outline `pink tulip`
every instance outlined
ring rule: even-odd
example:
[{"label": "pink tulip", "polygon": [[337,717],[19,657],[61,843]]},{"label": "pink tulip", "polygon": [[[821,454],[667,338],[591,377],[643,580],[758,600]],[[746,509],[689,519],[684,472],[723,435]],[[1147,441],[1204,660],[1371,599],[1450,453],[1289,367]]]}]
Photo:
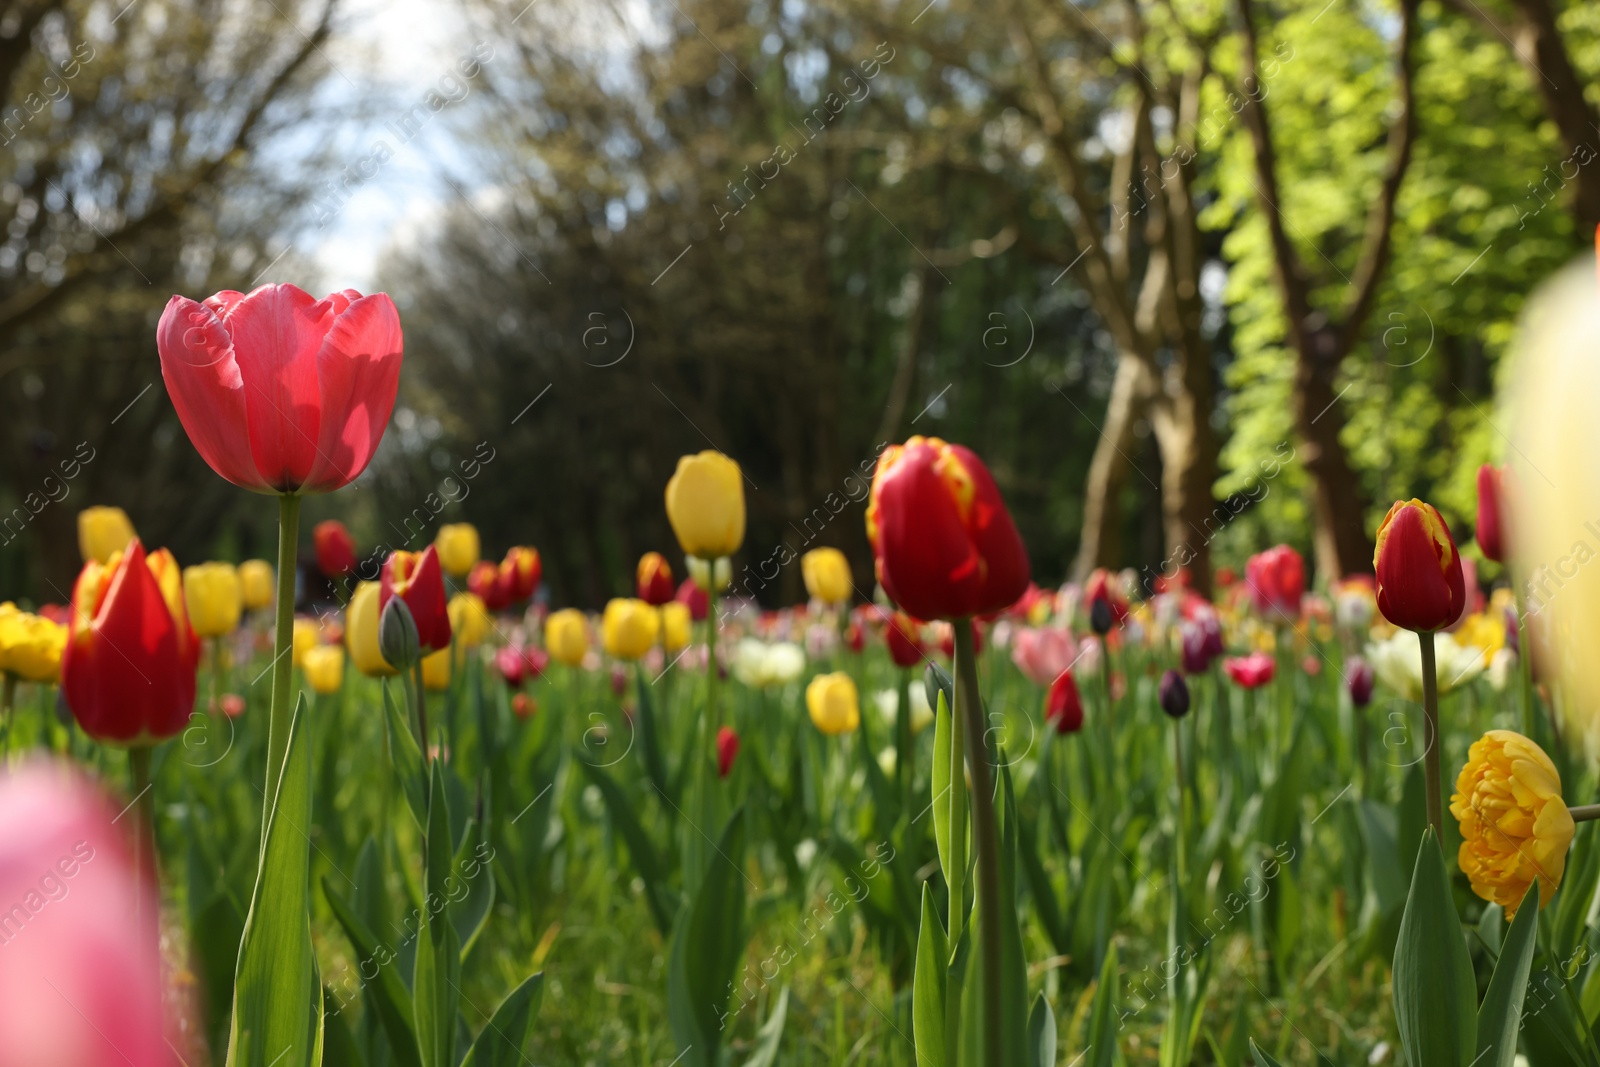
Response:
[{"label": "pink tulip", "polygon": [[1034,684],[1048,686],[1078,658],[1079,646],[1069,631],[1056,627],[1018,628],[1012,642],[1012,659],[1017,666]]},{"label": "pink tulip", "polygon": [[1247,656],[1224,659],[1224,668],[1234,682],[1245,689],[1256,689],[1272,681],[1275,673],[1275,661],[1272,656],[1262,652],[1253,652]]},{"label": "pink tulip", "polygon": [[136,918],[136,895],[154,893],[153,880],[136,870],[125,833],[132,831],[135,815],[114,826],[118,809],[73,770],[41,762],[25,765],[0,778],[0,1064],[41,1067],[164,1067],[173,1060],[162,1033],[162,984],[155,932]]},{"label": "pink tulip", "polygon": [[354,480],[367,466],[381,439],[395,401],[402,357],[402,334],[397,312],[389,296],[345,290],[317,301],[294,285],[264,285],[247,295],[225,290],[201,302],[174,295],[158,324],[157,342],[165,385],[192,443],[216,473],[239,486],[263,493],[314,493],[332,491]]}]

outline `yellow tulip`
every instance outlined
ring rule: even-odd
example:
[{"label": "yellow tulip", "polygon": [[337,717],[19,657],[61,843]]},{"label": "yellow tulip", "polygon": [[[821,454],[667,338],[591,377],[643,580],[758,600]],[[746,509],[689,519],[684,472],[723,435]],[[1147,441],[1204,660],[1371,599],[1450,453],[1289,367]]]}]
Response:
[{"label": "yellow tulip", "polygon": [[685,648],[691,640],[691,614],[688,605],[677,601],[673,601],[661,606],[660,611],[663,650],[667,653],[673,654]]},{"label": "yellow tulip", "polygon": [[44,617],[19,611],[9,602],[0,606],[0,670],[27,681],[45,683],[58,683],[60,678],[60,664],[67,638],[67,628]]},{"label": "yellow tulip", "polygon": [[423,657],[421,662],[424,688],[431,691],[442,691],[448,689],[451,678],[450,650],[448,647]]},{"label": "yellow tulip", "polygon": [[309,685],[317,694],[330,694],[339,691],[342,685],[345,655],[342,648],[336,645],[317,645],[306,652],[302,659],[302,667]]},{"label": "yellow tulip", "polygon": [[305,654],[319,644],[320,627],[316,620],[298,615],[293,621],[292,652],[292,661],[294,666],[303,668]]},{"label": "yellow tulip", "polygon": [[835,548],[821,547],[805,553],[801,560],[804,583],[808,593],[811,597],[826,604],[837,605],[849,600],[854,589],[853,578],[848,561],[842,552]]},{"label": "yellow tulip", "polygon": [[238,574],[233,565],[223,562],[213,562],[188,567],[183,570],[183,582],[185,602],[194,631],[201,637],[217,637],[231,633],[238,627],[241,611],[241,595]]},{"label": "yellow tulip", "polygon": [[587,621],[581,611],[569,608],[556,611],[547,618],[545,625],[545,640],[546,650],[553,659],[570,666],[579,666],[588,652],[590,640]]},{"label": "yellow tulip", "polygon": [[80,551],[85,562],[107,563],[114,554],[123,550],[137,535],[127,515],[121,508],[105,506],[94,506],[81,511],[78,516],[78,528]]},{"label": "yellow tulip", "polygon": [[465,592],[451,596],[447,607],[452,633],[458,646],[463,649],[473,648],[481,644],[494,627],[482,598],[472,592]]},{"label": "yellow tulip", "polygon": [[843,671],[818,675],[811,680],[806,689],[806,702],[810,718],[820,732],[831,736],[855,731],[860,723],[858,691],[853,679]]},{"label": "yellow tulip", "polygon": [[1539,882],[1541,906],[1547,905],[1562,879],[1568,849],[1574,834],[1574,821],[1562,797],[1559,774],[1546,753],[1534,741],[1512,731],[1491,730],[1470,746],[1468,760],[1459,775],[1449,809],[1459,823],[1463,838],[1457,858],[1476,895],[1502,906],[1510,919],[1535,879]]},{"label": "yellow tulip", "polygon": [[237,569],[239,581],[242,605],[245,610],[254,610],[271,607],[275,599],[275,576],[273,566],[265,560],[253,559],[241,563]]},{"label": "yellow tulip", "polygon": [[458,578],[465,577],[480,557],[480,540],[477,528],[468,522],[442,525],[436,534],[435,545],[440,565],[449,574]]},{"label": "yellow tulip", "polygon": [[357,585],[346,611],[345,626],[345,640],[351,661],[358,670],[370,677],[390,676],[398,673],[382,657],[378,643],[380,585],[379,581],[362,581]]},{"label": "yellow tulip", "polygon": [[742,475],[738,463],[721,453],[707,450],[692,456],[682,456],[665,490],[665,503],[669,521],[684,553],[689,556],[710,560],[732,555],[742,545],[746,519]]},{"label": "yellow tulip", "polygon": [[634,660],[641,658],[655,645],[660,629],[660,618],[656,609],[644,601],[634,598],[615,598],[608,603],[602,618],[602,643],[607,654],[617,659]]}]

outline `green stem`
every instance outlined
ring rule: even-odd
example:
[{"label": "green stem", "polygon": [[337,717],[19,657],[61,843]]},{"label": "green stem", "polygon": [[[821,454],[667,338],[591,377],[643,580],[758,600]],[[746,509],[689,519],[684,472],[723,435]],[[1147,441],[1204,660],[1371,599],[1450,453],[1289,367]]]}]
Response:
[{"label": "green stem", "polygon": [[1427,819],[1437,838],[1443,841],[1440,754],[1441,738],[1439,724],[1434,632],[1418,632],[1421,654],[1425,722],[1425,744],[1424,763]]},{"label": "green stem", "polygon": [[273,676],[269,722],[268,752],[262,833],[264,842],[269,814],[273,809],[289,740],[292,693],[294,599],[299,519],[301,499],[293,493],[279,496],[279,541],[277,561],[277,586]]},{"label": "green stem", "polygon": [[0,755],[9,755],[12,747],[12,734],[15,722],[14,702],[17,679],[15,675],[8,672],[0,672],[3,681],[0,685],[0,742],[4,743],[0,750]]},{"label": "green stem", "polygon": [[1187,879],[1187,848],[1185,824],[1185,779],[1182,749],[1182,729],[1183,719],[1173,719],[1173,735],[1174,769],[1177,789],[1176,830],[1175,840],[1177,869],[1180,883]]},{"label": "green stem", "polygon": [[910,669],[903,667],[900,671],[900,692],[896,707],[896,760],[897,782],[900,788],[903,810],[908,813],[914,810],[912,762],[912,752],[913,742],[911,725],[910,695],[912,682]]},{"label": "green stem", "polygon": [[1522,723],[1524,736],[1535,738],[1535,716],[1534,693],[1531,672],[1531,652],[1527,620],[1519,599],[1517,610],[1518,642],[1518,654],[1522,701]]},{"label": "green stem", "polygon": [[989,1067],[1000,1067],[1002,1061],[1001,1014],[1000,874],[996,816],[985,735],[985,725],[976,670],[976,653],[970,619],[955,620],[955,662],[961,718],[968,735],[967,765],[972,780],[973,806],[973,829],[977,866],[977,889],[980,920],[979,941],[981,978],[984,1062]]},{"label": "green stem", "polygon": [[1600,818],[1600,804],[1571,806],[1568,810],[1574,822],[1588,821]]},{"label": "green stem", "polygon": [[431,757],[429,753],[428,726],[425,703],[425,689],[422,664],[422,655],[420,652],[413,668],[412,684],[415,697],[415,706],[420,746],[425,768],[431,763]]},{"label": "green stem", "polygon": [[[151,776],[151,747],[140,745],[128,749],[131,784],[134,794],[135,819],[134,844],[135,869],[140,874],[135,887],[135,919],[151,938],[159,938],[158,910],[159,888],[155,888],[154,899],[149,899],[146,887],[159,887],[153,829],[153,804]],[[148,881],[144,876],[148,869]]]}]

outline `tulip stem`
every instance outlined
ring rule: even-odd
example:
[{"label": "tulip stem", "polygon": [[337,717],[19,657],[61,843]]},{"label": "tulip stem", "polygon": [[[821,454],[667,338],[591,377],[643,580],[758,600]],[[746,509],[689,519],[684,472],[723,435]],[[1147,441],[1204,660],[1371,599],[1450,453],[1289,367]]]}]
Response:
[{"label": "tulip stem", "polygon": [[[128,750],[131,784],[134,793],[135,823],[133,840],[135,868],[138,873],[138,882],[135,888],[135,915],[139,924],[157,938],[159,927],[155,919],[158,909],[159,894],[153,826],[153,806],[151,774],[151,748],[147,745],[135,745]],[[150,888],[155,888],[155,900],[147,899]]]},{"label": "tulip stem", "polygon": [[266,777],[265,806],[262,828],[263,843],[270,814],[275,805],[279,780],[287,750],[290,732],[293,632],[300,497],[294,494],[284,494],[279,497],[279,541],[277,563],[276,621]]},{"label": "tulip stem", "polygon": [[1418,632],[1421,652],[1424,707],[1426,725],[1424,763],[1427,819],[1437,838],[1443,841],[1440,759],[1439,747],[1441,743],[1439,723],[1434,632]]},{"label": "tulip stem", "polygon": [[425,688],[422,664],[422,657],[420,653],[413,667],[412,687],[414,692],[421,753],[424,761],[424,767],[428,767],[431,762],[428,738],[428,723],[425,705]]},{"label": "tulip stem", "polygon": [[1600,804],[1570,806],[1568,810],[1574,822],[1580,822],[1600,819]]},{"label": "tulip stem", "polygon": [[1001,979],[1000,910],[1004,905],[1000,899],[999,862],[996,815],[986,740],[986,728],[977,678],[975,645],[970,618],[954,621],[955,664],[962,721],[967,735],[967,764],[972,786],[973,829],[977,866],[977,892],[980,921],[979,944],[982,979],[983,1062],[989,1067],[1000,1067],[1002,1060],[1001,1021]]},{"label": "tulip stem", "polygon": [[1175,777],[1177,790],[1176,797],[1176,833],[1175,838],[1176,868],[1180,882],[1187,878],[1185,811],[1186,792],[1184,771],[1182,730],[1183,718],[1173,719],[1173,744]]}]

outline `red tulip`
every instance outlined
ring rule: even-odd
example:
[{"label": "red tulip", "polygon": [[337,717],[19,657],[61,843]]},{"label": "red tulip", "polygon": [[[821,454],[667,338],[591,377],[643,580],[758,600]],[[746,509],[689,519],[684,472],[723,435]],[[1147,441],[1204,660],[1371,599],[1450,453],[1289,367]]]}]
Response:
[{"label": "red tulip", "polygon": [[1504,542],[1503,509],[1505,469],[1485,464],[1480,467],[1477,476],[1478,502],[1476,540],[1485,558],[1498,562],[1504,562]]},{"label": "red tulip", "polygon": [[689,608],[692,621],[698,622],[706,620],[709,610],[709,597],[706,591],[698,586],[692,579],[686,578],[679,586],[675,598],[678,602],[683,603]]},{"label": "red tulip", "polygon": [[898,666],[904,668],[917,666],[924,658],[919,625],[903,612],[896,611],[890,616],[885,625],[884,634],[886,645],[892,661]]},{"label": "red tulip", "polygon": [[519,692],[512,697],[512,711],[518,719],[526,719],[537,713],[537,702],[525,693]]},{"label": "red tulip", "polygon": [[1355,655],[1346,662],[1345,678],[1352,702],[1357,707],[1365,707],[1370,703],[1375,685],[1375,671],[1365,659]]},{"label": "red tulip", "polygon": [[452,634],[442,573],[434,545],[430,544],[421,553],[398,551],[391,554],[383,565],[380,581],[379,614],[394,596],[399,596],[410,611],[417,629],[420,649],[438,651],[449,647]]},{"label": "red tulip", "polygon": [[494,659],[495,666],[509,686],[515,689],[522,685],[526,671],[526,663],[521,650],[512,646],[503,646],[496,651]]},{"label": "red tulip", "polygon": [[199,643],[186,616],[179,567],[165,548],[147,556],[138,539],[105,564],[86,563],[74,587],[72,619],[62,661],[62,688],[67,704],[86,733],[100,741],[125,745],[150,744],[182,732],[194,709]]},{"label": "red tulip", "polygon": [[467,583],[469,590],[480,598],[489,612],[494,613],[505,610],[512,601],[511,588],[501,567],[488,560],[478,560],[468,574]]},{"label": "red tulip", "polygon": [[174,295],[159,320],[157,340],[164,382],[190,440],[216,473],[239,486],[259,492],[296,493],[328,492],[350,483],[366,468],[382,437],[395,400],[402,358],[402,333],[396,308],[386,294],[364,295],[349,289],[317,301],[294,285],[264,285],[247,295],[225,290],[201,302]]},{"label": "red tulip", "polygon": [[1258,651],[1243,657],[1231,657],[1224,660],[1224,669],[1234,682],[1245,689],[1254,689],[1265,685],[1272,681],[1275,673],[1275,660],[1269,655]]},{"label": "red tulip", "polygon": [[1290,621],[1299,618],[1306,582],[1304,560],[1291,546],[1281,544],[1250,557],[1246,565],[1246,581],[1255,610],[1273,622]]},{"label": "red tulip", "polygon": [[542,563],[538,550],[525,546],[516,546],[508,550],[500,566],[501,579],[505,586],[512,604],[529,599],[536,592],[542,577]]},{"label": "red tulip", "polygon": [[739,750],[740,740],[738,734],[730,727],[726,725],[719,728],[716,738],[716,750],[719,778],[726,778],[729,774]]},{"label": "red tulip", "polygon": [[657,552],[647,552],[640,558],[636,571],[636,585],[638,598],[658,607],[673,600],[675,593],[670,565],[664,556]]},{"label": "red tulip", "polygon": [[1378,528],[1374,561],[1377,579],[1377,603],[1380,611],[1393,625],[1419,632],[1434,631],[1451,624],[1460,615],[1467,596],[1459,552],[1442,517],[1434,507],[1414,498],[1411,502],[1395,502]]},{"label": "red tulip", "polygon": [[971,450],[938,439],[914,436],[903,445],[889,447],[879,457],[866,515],[868,536],[873,547],[878,578],[888,595],[910,614],[923,619],[961,619],[1002,610],[1016,601],[1029,584],[1030,566],[1026,550],[987,468]]},{"label": "red tulip", "polygon": [[125,834],[134,817],[117,826],[118,809],[78,774],[64,767],[39,762],[20,767],[0,779],[0,908],[0,983],[0,1064],[88,1067],[162,1067],[174,1061],[163,1037],[162,975],[153,923],[141,923],[135,901],[154,899],[155,887],[148,870],[138,870]]},{"label": "red tulip", "polygon": [[338,577],[348,574],[356,566],[355,544],[345,525],[337,520],[326,520],[317,524],[313,530],[313,540],[318,566],[325,576]]},{"label": "red tulip", "polygon": [[854,654],[860,654],[865,648],[865,630],[859,622],[852,621],[846,625],[844,633],[844,642],[847,648]]},{"label": "red tulip", "polygon": [[1053,725],[1058,734],[1075,733],[1082,727],[1084,711],[1080,696],[1071,669],[1062,671],[1051,684],[1045,699],[1045,718],[1047,723]]},{"label": "red tulip", "polygon": [[1104,603],[1111,624],[1106,627],[1106,633],[1113,626],[1121,626],[1125,621],[1129,610],[1126,599],[1116,592],[1112,584],[1109,572],[1103,568],[1098,568],[1091,572],[1084,589],[1084,603],[1092,617],[1096,603]]}]

